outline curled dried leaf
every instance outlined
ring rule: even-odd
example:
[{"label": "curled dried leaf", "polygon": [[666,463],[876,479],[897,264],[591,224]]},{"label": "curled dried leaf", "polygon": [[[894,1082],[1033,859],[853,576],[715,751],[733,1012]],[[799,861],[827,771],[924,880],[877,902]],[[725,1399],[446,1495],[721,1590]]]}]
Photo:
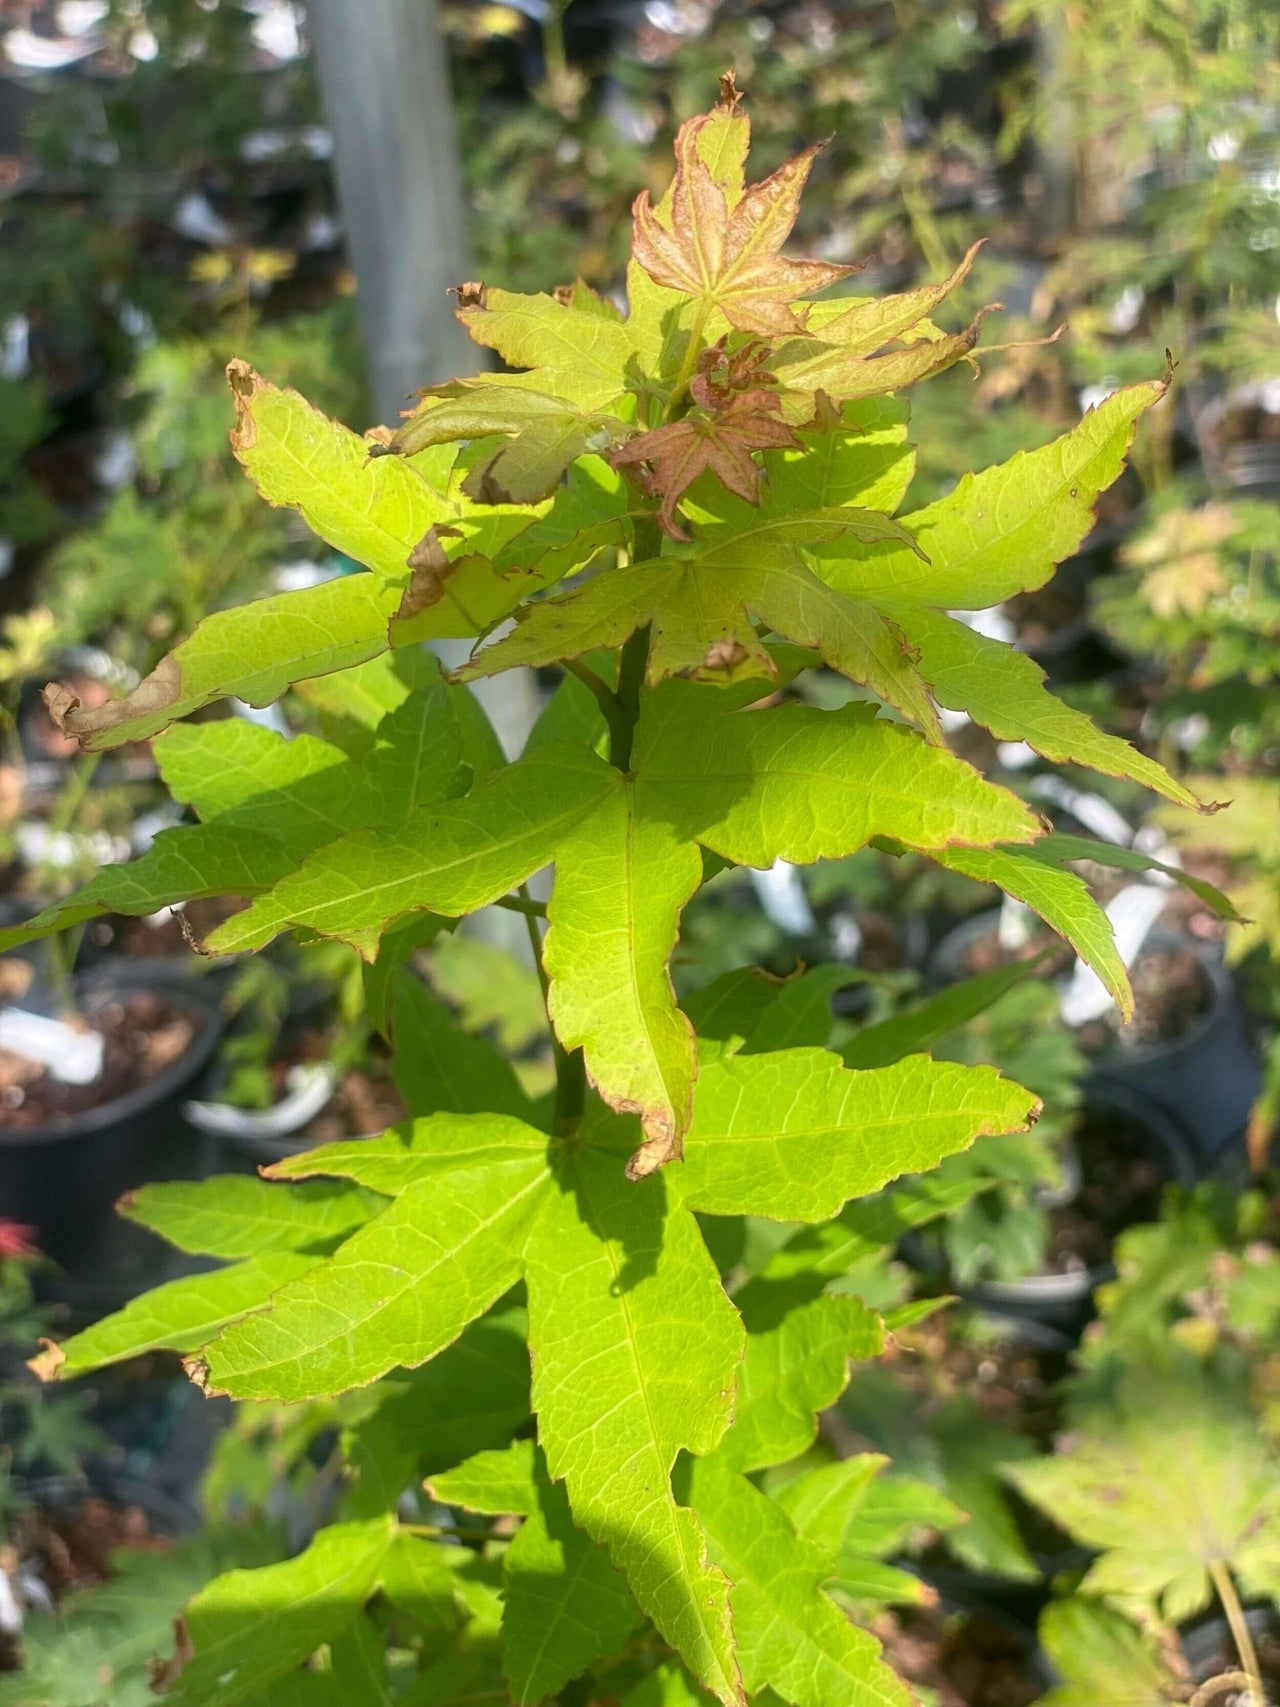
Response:
[{"label": "curled dried leaf", "polygon": [[41,1337],[37,1342],[43,1349],[33,1358],[28,1360],[27,1367],[43,1382],[52,1382],[58,1378],[58,1371],[67,1360],[66,1355],[58,1344],[49,1338]]},{"label": "curled dried leaf", "polygon": [[475,308],[484,309],[487,305],[487,287],[480,281],[468,281],[458,286],[449,287],[449,294],[454,294],[458,301],[458,311]]}]

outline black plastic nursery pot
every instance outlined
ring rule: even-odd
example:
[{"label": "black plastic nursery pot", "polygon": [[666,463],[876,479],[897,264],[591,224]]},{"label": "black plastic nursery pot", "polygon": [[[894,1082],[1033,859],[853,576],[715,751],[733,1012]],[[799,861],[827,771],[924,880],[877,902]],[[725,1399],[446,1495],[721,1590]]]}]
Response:
[{"label": "black plastic nursery pot", "polygon": [[193,1035],[181,1054],[145,1083],[96,1107],[67,1118],[27,1127],[0,1126],[0,1216],[34,1227],[37,1246],[56,1264],[65,1280],[51,1280],[46,1288],[58,1297],[68,1288],[72,1296],[102,1294],[102,1307],[112,1308],[134,1273],[143,1283],[157,1253],[167,1249],[152,1235],[118,1217],[113,1210],[117,1199],[128,1190],[158,1179],[199,1177],[208,1170],[211,1147],[183,1118],[180,1105],[217,1046],[223,1025],[216,997],[196,980],[153,963],[118,961],[77,976],[77,997],[88,1014],[121,996],[157,992],[193,1026]]},{"label": "black plastic nursery pot", "polygon": [[[1244,1136],[1249,1114],[1262,1086],[1262,1067],[1249,1039],[1234,982],[1216,946],[1184,938],[1157,926],[1147,941],[1152,948],[1191,948],[1206,979],[1209,1005],[1180,1036],[1148,1045],[1118,1045],[1093,1059],[1082,1088],[1085,1108],[1119,1118],[1149,1133],[1157,1145],[1171,1156],[1187,1157],[1191,1183],[1212,1173],[1232,1172],[1244,1166]],[[930,959],[930,975],[940,986],[958,981],[971,971],[966,959],[974,944],[992,933],[999,915],[986,911],[963,922],[945,936]]]},{"label": "black plastic nursery pot", "polygon": [[1150,1046],[1116,1048],[1095,1062],[1083,1086],[1088,1107],[1121,1116],[1145,1127],[1167,1145],[1184,1144],[1193,1158],[1198,1177],[1220,1172],[1229,1173],[1245,1169],[1245,1131],[1251,1109],[1262,1088],[1262,1067],[1247,1035],[1243,1014],[1231,976],[1217,952],[1198,944],[1196,954],[1210,987],[1209,1007],[1181,1037]]}]

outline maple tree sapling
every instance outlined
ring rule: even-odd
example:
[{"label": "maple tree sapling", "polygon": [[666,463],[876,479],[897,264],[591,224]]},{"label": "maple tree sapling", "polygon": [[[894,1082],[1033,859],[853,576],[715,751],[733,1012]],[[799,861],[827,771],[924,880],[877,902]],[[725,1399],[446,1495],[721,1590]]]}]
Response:
[{"label": "maple tree sapling", "polygon": [[[442,1704],[487,1691],[533,1705],[585,1673],[619,1700],[740,1703],[767,1688],[796,1707],[908,1703],[908,1692],[826,1586],[846,1567],[857,1477],[828,1505],[795,1481],[776,1499],[747,1476],[806,1454],[849,1369],[885,1346],[882,1317],[838,1285],[849,1214],[887,1205],[881,1244],[939,1210],[895,1181],[1037,1117],[1037,1098],[990,1067],[931,1060],[932,1019],[906,1016],[858,1068],[831,1051],[825,1003],[792,1013],[782,985],[734,972],[684,1012],[668,975],[683,908],[716,869],[909,849],[1020,898],[1065,936],[1127,1009],[1129,983],[1107,919],[1072,866],[1081,848],[942,744],[939,706],[1058,760],[1132,778],[1186,808],[1198,801],[1158,764],[1051,696],[1035,663],[953,617],[1043,583],[1083,537],[1163,379],[1119,389],[1056,443],[961,481],[944,500],[899,516],[914,466],[903,390],[969,355],[979,327],[948,333],[930,318],[966,273],[894,296],[811,300],[850,268],[782,257],[815,150],[747,185],[748,121],[730,77],[714,110],[680,128],[672,187],[637,202],[626,314],[579,283],[550,296],[465,286],[458,318],[509,366],[426,391],[399,429],[361,438],[236,362],[234,452],[266,501],[288,507],[365,572],[209,615],[132,694],[95,710],[52,695],[60,726],[92,751],[150,737],[167,786],[199,822],[162,832],[148,853],[0,938],[1,947],[109,910],[141,913],[206,894],[246,899],[202,944],[210,954],[258,950],[286,930],[346,943],[362,957],[369,1014],[394,1049],[413,1118],[381,1136],[327,1145],[247,1179],[149,1188],[126,1213],[225,1267],[170,1284],[41,1356],[41,1372],[63,1378],[159,1345],[179,1351],[206,1392],[298,1406],[359,1389],[343,1439],[351,1479],[339,1514],[295,1560],[213,1580],[191,1604],[177,1698],[222,1707],[259,1695],[325,1645],[368,1626],[375,1672],[389,1643],[415,1671],[412,1698]],[[523,913],[538,951],[559,1077],[553,1096],[535,1100],[492,1045],[460,1034],[412,967],[421,947],[490,904]],[[466,683],[526,663],[561,667],[563,678],[518,758],[507,761]],[[752,1291],[717,1269],[707,1230],[751,1216],[798,1224]],[[522,1516],[478,1549],[401,1515],[400,1494],[423,1479],[458,1508]],[[290,739],[242,720],[183,721],[229,694],[263,705],[291,689],[317,731]],[[803,701],[804,673],[825,666],[857,690],[835,711]],[[473,640],[470,661],[448,678],[420,641]],[[544,905],[524,885],[548,865],[555,875]]]}]

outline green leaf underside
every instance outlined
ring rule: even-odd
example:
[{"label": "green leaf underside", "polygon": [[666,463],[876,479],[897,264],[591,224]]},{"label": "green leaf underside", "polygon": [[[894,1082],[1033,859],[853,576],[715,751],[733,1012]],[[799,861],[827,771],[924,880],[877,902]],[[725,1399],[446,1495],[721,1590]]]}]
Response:
[{"label": "green leaf underside", "polygon": [[59,720],[64,732],[79,739],[86,750],[97,751],[144,739],[204,706],[232,694],[257,707],[269,704],[294,682],[357,665],[387,649],[387,626],[400,594],[371,574],[355,574],[305,589],[273,595],[208,616],[131,694],[95,710],[73,709]]},{"label": "green leaf underside", "polygon": [[881,606],[918,652],[918,667],[945,708],[966,713],[999,740],[1024,742],[1044,757],[1060,763],[1075,763],[1108,775],[1131,779],[1182,805],[1198,808],[1197,798],[1156,762],[1122,739],[1099,730],[1089,718],[1060,701],[1046,688],[1044,672],[1034,660],[1001,642],[986,638],[961,622],[925,607],[885,603]]},{"label": "green leaf underside", "polygon": [[349,1628],[376,1587],[392,1544],[394,1524],[385,1516],[362,1523],[338,1524],[322,1529],[304,1552],[281,1564],[224,1574],[199,1593],[187,1608],[186,1623],[194,1651],[169,1699],[198,1707],[231,1707],[249,1694],[296,1669],[317,1648]]},{"label": "green leaf underside", "polygon": [[334,548],[387,579],[406,579],[408,554],[431,526],[446,519],[450,512],[442,497],[418,472],[395,457],[371,457],[371,443],[320,413],[296,392],[266,383],[242,362],[233,362],[227,371],[238,418],[231,440],[238,460],[264,499],[273,505],[296,508],[313,531]]},{"label": "green leaf underside", "polygon": [[1128,973],[1117,947],[1109,918],[1092,896],[1082,877],[1057,865],[1027,857],[1022,848],[948,849],[933,856],[939,863],[982,882],[992,883],[1030,907],[1073,947],[1082,960],[1093,969],[1116,1002],[1123,1017],[1132,1016],[1133,998]]},{"label": "green leaf underside", "polygon": [[328,1175],[350,1179],[391,1197],[442,1174],[545,1159],[548,1142],[546,1135],[517,1119],[495,1113],[455,1115],[446,1113],[424,1117],[366,1139],[331,1142],[274,1163],[262,1171],[269,1179],[299,1179]]},{"label": "green leaf underside", "polygon": [[557,1183],[530,1238],[526,1268],[535,1407],[550,1473],[567,1484],[575,1518],[620,1566],[642,1608],[717,1698],[728,1705],[740,1700],[726,1581],[705,1559],[705,1542],[695,1516],[675,1502],[669,1472],[680,1448],[703,1453],[715,1447],[730,1419],[734,1374],[742,1353],[743,1333],[692,1218],[667,1205],[663,1175],[632,1184],[623,1177],[618,1155],[582,1148],[565,1156]]}]

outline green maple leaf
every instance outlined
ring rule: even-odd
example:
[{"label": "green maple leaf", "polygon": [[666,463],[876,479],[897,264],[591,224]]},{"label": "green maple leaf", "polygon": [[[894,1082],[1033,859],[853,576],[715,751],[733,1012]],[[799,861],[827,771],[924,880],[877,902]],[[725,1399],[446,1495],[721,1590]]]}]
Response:
[{"label": "green maple leaf", "polygon": [[584,410],[568,400],[526,387],[507,386],[478,379],[434,387],[392,438],[390,449],[402,456],[412,456],[426,447],[498,435],[509,441],[490,452],[469,471],[460,488],[470,499],[489,504],[531,504],[552,497],[566,469],[584,454],[605,454],[626,438],[631,428],[616,416]]},{"label": "green maple leaf", "polygon": [[[692,299],[704,317],[714,310],[736,329],[784,335],[800,328],[790,300],[833,284],[855,269],[812,260],[784,260],[779,253],[795,222],[801,194],[820,144],[785,162],[768,180],[746,188],[739,177],[749,138],[746,119],[735,114],[714,113],[684,123],[676,139],[676,175],[659,208],[652,208],[647,190],[634,203],[633,258],[656,284]],[[704,156],[703,131],[710,131],[709,148],[721,156],[713,168]]]},{"label": "green maple leaf", "polygon": [[469,1510],[496,1515],[514,1513],[525,1518],[504,1557],[504,1666],[516,1707],[533,1707],[622,1645],[640,1620],[638,1608],[605,1551],[574,1524],[564,1487],[551,1481],[542,1455],[532,1441],[521,1441],[504,1451],[480,1453],[446,1474],[432,1478],[431,1491],[437,1499]]},{"label": "green maple leaf", "polygon": [[549,393],[587,412],[608,410],[618,404],[628,390],[627,371],[636,354],[630,326],[577,300],[562,301],[546,294],[524,295],[504,290],[480,287],[462,298],[457,315],[476,343],[495,350],[510,367],[533,371],[494,378],[494,384]]},{"label": "green maple leaf", "polygon": [[1155,1707],[1178,1700],[1184,1692],[1159,1650],[1155,1635],[1141,1630],[1104,1603],[1081,1596],[1049,1604],[1042,1616],[1039,1628],[1040,1641],[1060,1680],[1039,1702],[1038,1707]]},{"label": "green maple leaf", "polygon": [[[507,1117],[438,1115],[376,1138],[332,1145],[273,1167],[276,1177],[335,1176],[394,1199],[326,1256],[259,1257],[153,1294],[149,1334],[132,1327],[137,1304],[68,1344],[66,1369],[121,1355],[121,1345],[207,1343],[188,1363],[207,1388],[297,1401],[373,1381],[398,1365],[428,1364],[520,1277],[527,1285],[539,1436],[552,1475],[567,1487],[575,1523],[607,1550],[645,1612],[723,1701],[737,1700],[727,1585],[707,1561],[697,1519],[672,1493],[670,1471],[677,1452],[714,1450],[728,1426],[744,1331],[719,1282],[688,1204],[734,1215],[757,1208],[759,1140],[742,1123],[741,1085],[715,1075],[756,1071],[751,1095],[788,1183],[769,1213],[816,1220],[839,1208],[849,1191],[876,1188],[906,1165],[929,1166],[986,1127],[1025,1120],[1033,1099],[985,1070],[911,1060],[924,1112],[909,1155],[900,1142],[900,1121],[877,1121],[876,1109],[905,1106],[902,1068],[854,1075],[817,1049],[709,1064],[701,1088],[710,1112],[690,1135],[688,1203],[673,1200],[663,1174],[634,1186],[623,1177],[626,1129],[611,1121],[565,1145]],[[879,1344],[874,1318],[852,1299],[803,1302],[776,1343],[763,1328],[745,1380],[747,1455],[767,1457],[812,1439],[813,1410],[840,1390],[849,1353]],[[334,1196],[288,1186],[289,1202],[269,1214],[237,1185],[209,1187],[184,1220],[168,1197],[156,1199],[151,1218],[208,1246],[239,1249],[253,1216],[305,1246],[336,1237]],[[779,1368],[794,1366],[800,1345],[814,1353],[798,1411],[770,1423],[763,1395]],[[239,1319],[209,1339],[226,1316],[208,1304],[201,1329],[192,1313],[203,1292],[249,1275],[257,1290],[237,1299]],[[846,1137],[850,1164],[832,1173],[834,1134]],[[779,1096],[788,1083],[805,1087],[799,1104],[783,1114]],[[265,1265],[299,1263],[293,1279]],[[395,1444],[383,1473],[395,1481]]]},{"label": "green maple leaf", "polygon": [[812,1297],[803,1284],[756,1280],[734,1295],[749,1336],[739,1375],[733,1425],[720,1448],[720,1457],[739,1471],[751,1471],[797,1458],[812,1444],[817,1429],[816,1414],[833,1403],[846,1384],[848,1359],[876,1357],[884,1348],[884,1327],[878,1315],[853,1296]]},{"label": "green maple leaf", "polygon": [[546,946],[553,1022],[565,1047],[583,1047],[589,1072],[609,1102],[642,1115],[647,1147],[635,1165],[640,1172],[678,1153],[696,1070],[692,1033],[675,1006],[666,969],[682,908],[702,879],[695,842],[737,863],[765,866],[780,857],[802,863],[852,850],[879,833],[925,849],[1034,833],[1035,822],[1019,803],[902,728],[876,721],[870,706],[826,714],[797,706],[739,716],[716,694],[706,717],[707,694],[672,682],[641,720],[632,777],[579,750],[546,745],[497,775],[466,799],[423,815],[420,828],[360,833],[330,843],[209,938],[209,948],[222,951],[262,945],[285,926],[299,925],[345,939],[371,956],[390,921],[418,909],[455,916],[494,901],[552,860],[556,866]]},{"label": "green maple leaf", "polygon": [[131,694],[93,709],[81,707],[77,695],[63,688],[48,690],[49,712],[62,732],[79,740],[86,751],[98,751],[150,737],[175,720],[231,694],[259,707],[270,703],[295,681],[356,665],[386,649],[388,623],[400,597],[396,587],[372,575],[355,575],[298,591],[271,596],[205,617],[191,634]]},{"label": "green maple leaf", "polygon": [[1214,1570],[1226,1570],[1240,1579],[1246,1594],[1273,1598],[1280,1589],[1280,1484],[1274,1450],[1259,1430],[1247,1402],[1228,1379],[1184,1360],[1167,1367],[1137,1365],[1124,1372],[1109,1402],[1088,1405],[1053,1457],[1010,1467],[1005,1473],[1028,1498],[1052,1512],[1056,1521],[1101,1555],[1086,1575],[1083,1590],[1181,1624],[1210,1603]]},{"label": "green maple leaf", "polygon": [[767,1687],[796,1707],[828,1707],[836,1700],[851,1707],[909,1707],[911,1695],[883,1661],[877,1639],[854,1625],[821,1590],[832,1571],[826,1554],[797,1534],[783,1510],[717,1455],[712,1458],[687,1460],[689,1499],[703,1521],[711,1543],[712,1555],[732,1577],[734,1618],[744,1682],[749,1692]]},{"label": "green maple leaf", "polygon": [[182,1666],[168,1698],[201,1707],[231,1707],[296,1670],[321,1644],[338,1642],[357,1622],[367,1601],[379,1587],[418,1616],[445,1626],[453,1619],[453,1580],[435,1545],[401,1530],[387,1515],[357,1523],[336,1524],[320,1530],[306,1550],[281,1564],[231,1572],[216,1578],[190,1601],[184,1621],[193,1653]]},{"label": "green maple leaf", "polygon": [[162,831],[146,854],[128,865],[105,867],[85,888],[0,935],[0,946],[12,946],[109,911],[141,916],[185,901],[220,894],[252,896],[269,889],[311,852],[362,824],[403,822],[424,805],[462,793],[473,772],[463,754],[475,755],[465,716],[457,715],[469,698],[446,688],[434,662],[426,660],[413,673],[417,682],[376,724],[371,748],[358,762],[328,743],[306,734],[291,740],[239,718],[171,728],[155,742],[156,761],[175,798],[192,806],[204,823]]},{"label": "green maple leaf", "polygon": [[319,1181],[283,1190],[255,1177],[229,1175],[191,1182],[149,1184],[124,1196],[116,1206],[125,1217],[159,1234],[182,1251],[235,1261],[276,1252],[292,1252],[320,1246],[352,1232],[387,1205],[377,1194],[332,1181]]},{"label": "green maple leaf", "polygon": [[849,507],[770,519],[727,537],[712,536],[694,557],[653,559],[598,576],[580,589],[527,606],[514,633],[485,649],[459,675],[468,680],[519,665],[537,665],[597,649],[618,647],[637,629],[653,625],[647,672],[650,686],[675,673],[720,682],[774,673],[774,664],[756,632],[754,616],[787,640],[814,648],[826,664],[874,690],[940,740],[936,712],[925,685],[912,666],[902,634],[872,604],[834,594],[804,562],[803,547],[824,539],[841,538],[866,542],[902,535],[897,523],[878,512]]}]

